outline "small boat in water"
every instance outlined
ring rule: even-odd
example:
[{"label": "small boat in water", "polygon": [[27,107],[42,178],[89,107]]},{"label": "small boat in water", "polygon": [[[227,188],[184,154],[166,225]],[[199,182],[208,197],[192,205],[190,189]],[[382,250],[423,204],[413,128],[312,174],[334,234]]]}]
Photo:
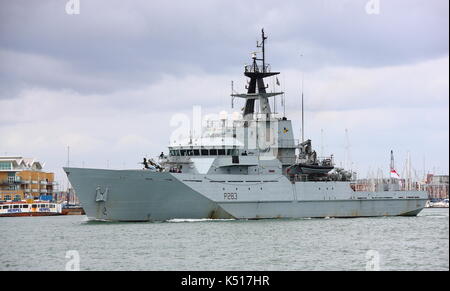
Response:
[{"label": "small boat in water", "polygon": [[62,207],[62,211],[61,214],[64,215],[85,215],[84,209],[79,205],[77,204],[66,204]]},{"label": "small boat in water", "polygon": [[11,202],[0,202],[0,217],[7,217],[30,216],[46,216],[61,215],[62,205],[57,203],[45,201],[35,201],[31,202],[25,201],[13,201]]},{"label": "small boat in water", "polygon": [[427,201],[426,206],[424,207],[429,208],[449,208],[449,200],[447,199],[443,199],[445,200],[435,201]]}]

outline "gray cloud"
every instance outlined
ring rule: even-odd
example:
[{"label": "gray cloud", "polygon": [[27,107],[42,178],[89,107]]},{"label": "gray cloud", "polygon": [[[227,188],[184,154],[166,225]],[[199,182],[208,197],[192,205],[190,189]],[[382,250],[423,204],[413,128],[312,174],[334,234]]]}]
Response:
[{"label": "gray cloud", "polygon": [[268,58],[274,69],[283,71],[280,77],[287,95],[288,115],[295,123],[295,131],[299,132],[299,96],[301,73],[305,71],[305,82],[308,134],[319,147],[320,129],[326,132],[326,151],[344,157],[344,128],[350,129],[354,160],[364,176],[368,167],[386,166],[387,152],[394,146],[400,161],[410,149],[416,161],[426,155],[429,165],[437,165],[448,173],[448,1],[440,0],[425,1],[380,0],[381,15],[367,15],[364,8],[368,0],[272,1],[157,1],[81,0],[81,14],[69,16],[65,12],[66,0],[41,1],[3,0],[0,4],[0,136],[0,151],[31,156],[45,160],[49,169],[62,175],[60,168],[65,162],[65,147],[71,144],[74,166],[105,167],[107,162],[113,167],[134,167],[144,153],[157,154],[166,147],[171,132],[170,117],[177,113],[191,114],[192,105],[202,105],[205,112],[217,113],[223,109],[230,111],[229,80],[234,80],[237,88],[244,90],[242,66],[247,63],[263,26],[269,35]]},{"label": "gray cloud", "polygon": [[[196,71],[202,71],[212,74],[221,74],[245,63],[263,26],[269,34],[269,60],[281,67],[301,67],[308,70],[315,70],[328,66],[354,66],[373,67],[411,63],[448,55],[448,1],[437,0],[424,2],[420,1],[381,1],[381,14],[368,16],[365,11],[366,0],[352,1],[293,1],[274,2],[270,1],[134,1],[130,3],[119,1],[81,0],[81,15],[69,15],[65,14],[65,0],[55,1],[2,1],[0,16],[0,48],[16,54],[11,57],[0,56],[1,63],[15,62],[25,70],[37,72],[41,75],[38,80],[25,74],[3,79],[0,86],[9,87],[12,79],[17,80],[18,85],[38,85],[43,83],[54,88],[69,88],[82,92],[111,92],[125,87],[131,88],[156,81],[162,74],[187,75]],[[52,71],[54,63],[61,64],[65,71]],[[50,63],[35,64],[32,58],[40,58]],[[1,75],[8,77],[8,69],[1,69]],[[68,75],[72,80],[61,80],[62,75]],[[300,50],[305,55],[300,62]],[[84,76],[83,80],[72,75]],[[61,76],[55,78],[52,73]]]}]

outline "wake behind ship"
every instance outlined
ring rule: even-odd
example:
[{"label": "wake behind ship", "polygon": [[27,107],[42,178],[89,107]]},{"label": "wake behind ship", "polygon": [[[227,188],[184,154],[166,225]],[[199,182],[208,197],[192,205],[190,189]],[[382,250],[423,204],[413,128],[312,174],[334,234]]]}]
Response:
[{"label": "wake behind ship", "polygon": [[248,79],[247,92],[242,94],[232,93],[232,98],[243,98],[245,105],[240,115],[230,120],[207,121],[200,134],[196,136],[190,135],[184,140],[175,140],[170,143],[168,156],[161,155],[158,162],[144,159],[145,168],[141,170],[114,170],[75,168],[64,169],[89,219],[115,221],[161,221],[178,218],[254,219],[273,218],[336,217],[415,216],[423,209],[427,200],[427,194],[423,191],[399,191],[398,180],[394,179],[377,191],[356,191],[351,182],[351,173],[335,168],[332,157],[318,157],[309,140],[295,141],[291,121],[285,115],[279,116],[272,110],[269,99],[283,94],[283,92],[267,92],[266,78],[278,76],[279,72],[273,72],[265,59],[265,34],[262,30],[262,39],[257,47],[263,49],[261,58],[254,52],[251,64],[246,66],[244,74]]}]

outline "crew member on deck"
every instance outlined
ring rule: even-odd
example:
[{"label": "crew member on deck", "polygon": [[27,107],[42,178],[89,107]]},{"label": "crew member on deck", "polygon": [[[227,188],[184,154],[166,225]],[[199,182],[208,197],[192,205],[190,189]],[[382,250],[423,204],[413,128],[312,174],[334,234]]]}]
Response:
[{"label": "crew member on deck", "polygon": [[148,163],[146,158],[144,156],[143,161],[143,163],[141,164],[143,164],[145,169],[149,169]]}]

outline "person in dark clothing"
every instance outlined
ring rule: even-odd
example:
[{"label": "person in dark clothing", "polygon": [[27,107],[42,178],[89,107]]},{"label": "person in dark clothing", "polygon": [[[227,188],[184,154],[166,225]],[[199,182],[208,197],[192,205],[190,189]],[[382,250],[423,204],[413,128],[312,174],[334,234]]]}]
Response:
[{"label": "person in dark clothing", "polygon": [[145,169],[149,169],[148,163],[146,158],[144,156],[143,161],[143,163],[141,164],[143,164]]}]

